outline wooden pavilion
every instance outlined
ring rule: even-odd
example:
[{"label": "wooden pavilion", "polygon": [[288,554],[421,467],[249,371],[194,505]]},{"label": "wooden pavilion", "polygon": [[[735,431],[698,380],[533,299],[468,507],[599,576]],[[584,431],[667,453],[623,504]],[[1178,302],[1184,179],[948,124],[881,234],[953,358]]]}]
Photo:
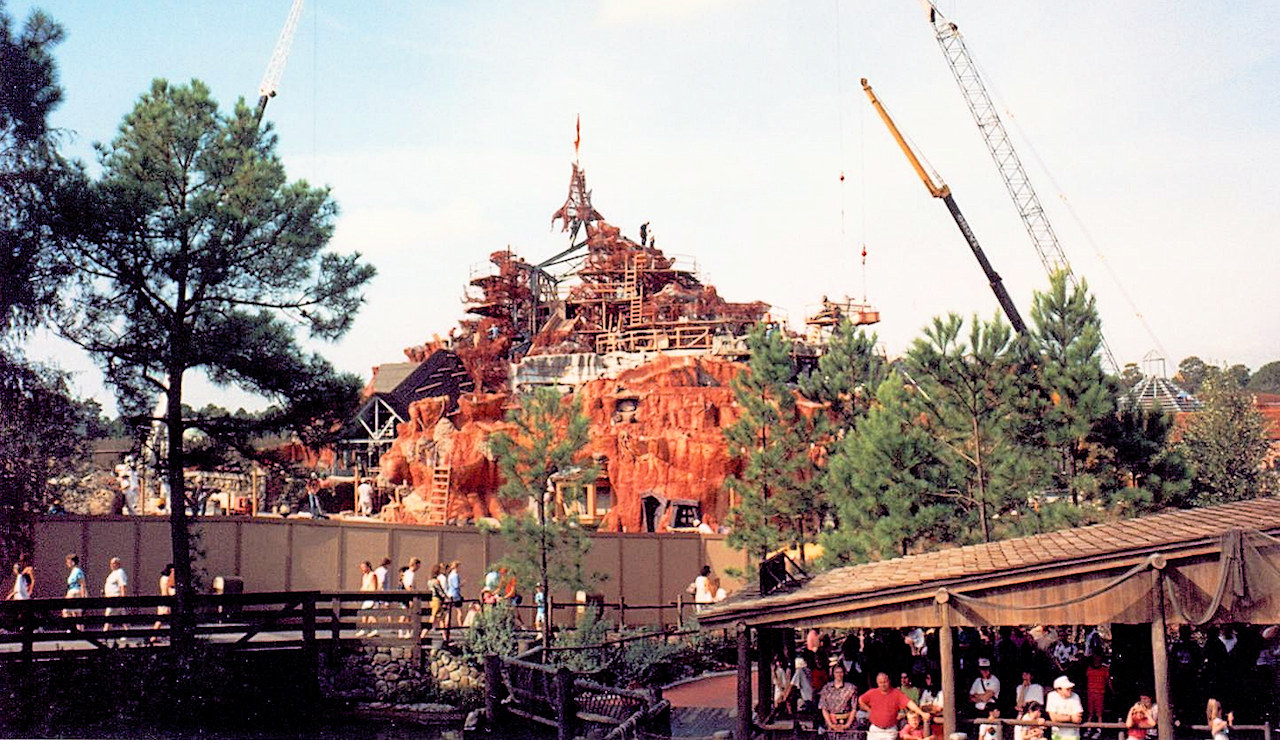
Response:
[{"label": "wooden pavilion", "polygon": [[1200,509],[1182,510],[986,544],[956,548],[830,570],[795,586],[764,595],[747,589],[699,615],[701,626],[712,628],[736,627],[738,635],[738,725],[735,737],[752,737],[751,639],[754,631],[758,648],[757,705],[768,712],[771,702],[770,653],[781,643],[780,631],[811,628],[938,628],[946,737],[956,730],[957,687],[955,683],[954,630],[959,627],[1113,623],[1150,626],[1160,740],[1173,740],[1173,730],[1167,664],[1166,632],[1171,625],[1222,623],[1280,624],[1280,502],[1280,498],[1266,497]]}]

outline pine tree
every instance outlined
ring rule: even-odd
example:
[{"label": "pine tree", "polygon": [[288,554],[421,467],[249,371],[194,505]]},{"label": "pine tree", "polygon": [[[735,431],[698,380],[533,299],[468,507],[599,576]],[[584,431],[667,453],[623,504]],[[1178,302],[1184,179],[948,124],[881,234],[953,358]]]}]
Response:
[{"label": "pine tree", "polygon": [[853,430],[836,443],[822,478],[824,489],[835,514],[836,528],[823,532],[824,564],[838,565],[893,558],[934,543],[954,539],[957,522],[957,480],[952,479],[953,469],[944,462],[942,447],[915,418],[912,390],[904,387],[905,379],[893,373],[879,385],[872,405]]},{"label": "pine tree", "polygon": [[1035,368],[1034,392],[1028,396],[1028,419],[1036,442],[1050,448],[1057,462],[1052,471],[1055,490],[1069,493],[1071,502],[1076,505],[1098,493],[1101,484],[1091,460],[1099,460],[1099,453],[1089,441],[1091,431],[1098,422],[1114,412],[1116,388],[1103,371],[1100,358],[1101,328],[1094,299],[1083,282],[1073,288],[1069,286],[1066,273],[1061,271],[1051,276],[1049,291],[1034,294],[1031,315],[1035,329],[1032,338]]},{"label": "pine tree", "polygon": [[827,405],[832,424],[832,435],[838,437],[846,430],[852,429],[858,418],[866,413],[882,381],[888,376],[887,360],[877,351],[878,336],[873,333],[868,333],[845,318],[836,327],[814,369],[798,377],[798,386],[806,398]]},{"label": "pine tree", "polygon": [[1239,387],[1236,380],[1224,374],[1209,374],[1201,386],[1199,396],[1204,405],[1190,420],[1183,431],[1180,444],[1193,471],[1191,482],[1193,504],[1201,506],[1236,501],[1266,495],[1274,486],[1274,473],[1263,466],[1269,450],[1265,421],[1254,405],[1253,395]]},{"label": "pine tree", "polygon": [[954,314],[934,320],[907,353],[905,365],[908,376],[920,392],[914,397],[926,429],[943,447],[943,458],[952,469],[951,477],[964,483],[957,492],[959,504],[974,517],[984,543],[1000,538],[992,522],[995,516],[1023,509],[1038,486],[1044,463],[1042,452],[1020,443],[1017,435],[1020,422],[1017,399],[1026,396],[1026,366],[1024,345],[998,316],[990,324],[973,319],[967,342],[961,338],[963,320]]},{"label": "pine tree", "polygon": [[[589,537],[568,517],[556,516],[554,501],[549,500],[552,475],[572,472],[582,482],[594,481],[598,471],[594,466],[580,466],[579,459],[588,440],[589,420],[581,411],[579,399],[566,399],[551,388],[538,388],[531,394],[520,398],[519,405],[508,414],[507,420],[516,427],[515,433],[499,432],[488,439],[504,480],[499,496],[509,502],[535,501],[536,516],[506,516],[501,523],[500,535],[509,548],[503,563],[520,583],[539,582],[549,604],[553,586],[569,590],[585,589],[594,578],[583,571],[583,560],[590,547]],[[572,505],[580,491],[577,486],[563,486],[567,505]],[[544,646],[549,646],[552,621],[549,605],[543,635]]]},{"label": "pine tree", "polygon": [[[170,527],[178,595],[175,628],[183,631],[192,588],[191,551],[184,485],[184,430],[196,421],[182,417],[184,382],[189,371],[202,370],[214,383],[239,385],[285,406],[275,417],[326,429],[347,414],[357,399],[360,383],[355,375],[337,374],[324,358],[301,351],[294,334],[302,325],[316,338],[333,341],[347,332],[362,301],[361,291],[375,271],[358,256],[322,252],[332,233],[336,207],[326,189],[288,182],[269,127],[260,128],[253,110],[240,100],[231,114],[222,113],[202,82],[181,86],[157,79],[125,118],[115,140],[99,147],[102,174],[91,190],[95,230],[76,241],[65,255],[76,283],[59,323],[62,334],[94,355],[115,389],[123,412],[166,425],[166,472],[171,492]],[[163,414],[151,419],[158,394],[165,402]],[[208,432],[217,425],[200,420]]]},{"label": "pine tree", "polygon": [[761,324],[754,327],[747,340],[751,354],[747,370],[735,378],[731,386],[742,417],[724,431],[731,454],[741,461],[741,469],[726,478],[725,486],[737,497],[737,504],[729,511],[730,544],[762,556],[788,542],[796,546],[804,559],[804,543],[814,540],[823,508],[817,496],[813,452],[816,439],[814,422],[801,412],[792,383],[796,371],[790,343],[779,330]]},{"label": "pine tree", "polygon": [[1108,452],[1104,462],[1110,480],[1105,489],[1104,502],[1113,514],[1125,516],[1154,511],[1171,506],[1189,506],[1190,472],[1181,447],[1170,443],[1170,434],[1173,428],[1173,416],[1131,405],[1116,413],[1102,418],[1095,426],[1092,436],[1098,446]]}]

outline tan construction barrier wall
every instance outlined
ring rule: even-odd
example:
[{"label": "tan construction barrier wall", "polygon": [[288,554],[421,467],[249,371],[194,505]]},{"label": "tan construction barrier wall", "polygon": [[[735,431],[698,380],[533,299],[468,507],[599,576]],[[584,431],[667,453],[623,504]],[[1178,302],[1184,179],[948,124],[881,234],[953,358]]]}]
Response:
[{"label": "tan construction barrier wall", "polygon": [[[418,578],[425,579],[433,563],[459,560],[465,598],[477,598],[486,567],[502,557],[504,544],[498,536],[470,527],[434,527],[355,521],[233,517],[204,517],[195,522],[197,567],[210,585],[216,575],[241,577],[245,591],[284,591],[293,590],[356,591],[360,585],[359,562],[369,560],[375,568],[385,556],[391,558],[393,574],[413,556],[424,563]],[[710,565],[730,593],[742,582],[727,575],[729,567],[745,572],[748,566],[746,554],[728,547],[724,536],[692,533],[638,534],[594,533],[584,570],[606,574],[595,590],[610,605],[624,599],[629,608],[693,600],[684,592],[704,564]],[[128,575],[130,595],[158,594],[159,573],[172,558],[168,520],[158,517],[65,517],[42,518],[35,526],[36,597],[55,597],[65,595],[65,554],[79,553],[92,596],[100,596],[111,556],[121,557]],[[674,609],[627,611],[627,624],[675,623],[676,615]],[[527,605],[532,603],[533,584],[520,584]],[[557,604],[574,600],[574,593],[555,593]]]}]

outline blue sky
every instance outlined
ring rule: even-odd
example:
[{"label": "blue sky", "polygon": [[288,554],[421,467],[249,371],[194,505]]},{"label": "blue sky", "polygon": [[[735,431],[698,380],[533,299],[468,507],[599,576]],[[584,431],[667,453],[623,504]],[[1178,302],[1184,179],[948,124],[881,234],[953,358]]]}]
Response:
[{"label": "blue sky", "polygon": [[[490,253],[509,246],[534,261],[563,249],[566,235],[549,230],[549,218],[565,197],[576,117],[582,120],[582,159],[598,210],[631,237],[646,220],[668,254],[689,255],[726,298],[772,302],[796,327],[821,296],[863,295],[860,245],[867,245],[866,294],[883,312],[877,331],[888,354],[900,354],[934,314],[997,311],[986,282],[941,202],[929,198],[864,98],[857,80],[867,77],[906,133],[948,184],[1024,315],[1046,278],[917,3],[682,0],[574,2],[342,2],[311,0],[303,13],[279,93],[266,109],[291,176],[330,185],[342,211],[332,248],[360,252],[380,270],[351,334],[319,349],[337,365],[367,378],[372,364],[403,360],[402,349],[448,331],[463,314],[462,288]],[[1280,292],[1275,289],[1280,220],[1273,183],[1280,166],[1280,9],[1273,3],[978,2],[943,0],[938,7],[959,25],[995,96],[1069,259],[1095,290],[1109,344],[1121,364],[1163,350],[1171,369],[1186,355],[1256,367],[1280,357]],[[69,38],[57,51],[66,98],[53,123],[71,131],[70,151],[92,161],[92,142],[107,140],[153,77],[205,80],[224,107],[255,93],[289,8],[289,1],[158,2],[10,2],[15,18],[39,6],[64,25]],[[29,351],[75,370],[82,393],[102,394],[92,363],[43,338]],[[239,395],[201,388],[195,400],[248,405]]]}]

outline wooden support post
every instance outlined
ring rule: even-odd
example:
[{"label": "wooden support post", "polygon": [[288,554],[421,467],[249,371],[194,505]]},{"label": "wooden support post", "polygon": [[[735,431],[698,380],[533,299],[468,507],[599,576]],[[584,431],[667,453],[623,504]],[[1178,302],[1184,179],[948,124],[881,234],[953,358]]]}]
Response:
[{"label": "wooden support post", "polygon": [[410,603],[409,628],[410,638],[413,644],[412,651],[412,656],[415,661],[420,660],[421,656],[422,612],[422,599],[418,596],[414,596]]},{"label": "wooden support post", "polygon": [[756,712],[758,717],[762,718],[768,714],[772,706],[772,673],[770,661],[772,651],[778,643],[778,630],[771,628],[756,628],[756,637],[757,658],[756,691]]},{"label": "wooden support post", "polygon": [[742,622],[738,622],[736,627],[737,631],[737,716],[734,737],[743,740],[750,738],[752,725],[750,645],[750,632],[748,626]]},{"label": "wooden support post", "polygon": [[500,660],[496,654],[485,654],[483,663],[486,685],[485,695],[486,699],[486,711],[488,726],[491,730],[499,725],[501,720],[501,697],[500,692],[502,684],[502,678]]},{"label": "wooden support post", "polygon": [[342,603],[341,599],[334,597],[331,603],[331,637],[332,643],[336,645],[340,640],[341,635]]},{"label": "wooden support post", "polygon": [[625,598],[620,592],[619,597],[619,626],[624,629],[627,627],[626,617],[626,607]]},{"label": "wooden support post", "polygon": [[557,669],[555,676],[555,688],[557,696],[556,706],[557,716],[557,740],[571,740],[575,737],[576,721],[576,709],[574,695],[574,676],[568,668],[562,666]]},{"label": "wooden support post", "polygon": [[1151,637],[1155,691],[1158,708],[1157,715],[1157,728],[1159,740],[1173,740],[1174,734],[1172,710],[1168,680],[1166,633],[1166,623],[1164,603],[1164,569],[1167,563],[1163,557],[1157,554],[1150,559],[1153,572]]},{"label": "wooden support post", "polygon": [[304,596],[302,606],[302,634],[304,646],[304,664],[306,665],[307,679],[306,693],[310,701],[318,702],[321,695],[320,685],[319,654],[317,642],[316,617],[318,594],[312,593]]},{"label": "wooden support post", "polygon": [[31,608],[32,601],[19,602],[24,608],[17,615],[20,622],[20,631],[22,636],[18,688],[19,705],[17,713],[19,727],[28,728],[33,724],[37,706],[34,670],[34,642],[35,614]]},{"label": "wooden support post", "polygon": [[951,623],[952,609],[949,592],[945,589],[939,589],[935,597],[940,613],[939,641],[942,693],[946,698],[943,711],[943,737],[949,737],[957,731],[957,719],[956,706],[958,702],[956,690],[953,628]]}]

